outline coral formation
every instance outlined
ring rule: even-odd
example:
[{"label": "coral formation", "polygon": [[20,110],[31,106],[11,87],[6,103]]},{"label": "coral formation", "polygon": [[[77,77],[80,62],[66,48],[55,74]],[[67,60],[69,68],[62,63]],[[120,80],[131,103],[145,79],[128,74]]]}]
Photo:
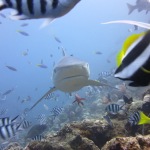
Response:
[{"label": "coral formation", "polygon": [[110,128],[104,121],[96,120],[86,120],[79,123],[80,122],[76,122],[69,124],[65,125],[57,134],[53,134],[53,135],[49,134],[44,141],[40,142],[35,142],[35,141],[28,144],[26,148],[23,150],[101,150],[99,149],[106,150],[146,150],[150,149],[150,135],[145,136],[139,135],[135,137],[126,137],[126,133],[124,128],[123,127],[123,126],[125,122],[120,120],[118,121],[113,120],[114,125],[115,127],[114,128]]},{"label": "coral formation", "polygon": [[139,135],[135,137],[118,137],[111,140],[104,145],[101,150],[149,150],[150,148],[150,135],[144,136]]},{"label": "coral formation", "polygon": [[107,141],[114,137],[118,136],[119,135],[125,136],[125,129],[120,127],[123,126],[124,123],[120,121],[118,122],[113,121],[114,125],[118,127],[113,129],[104,121],[98,120],[85,120],[81,122],[74,122],[70,124],[66,124],[58,133],[52,136],[51,134],[47,135],[46,140],[45,138],[44,142],[32,142],[24,149],[27,150],[38,150],[36,149],[45,150],[54,150],[52,149],[61,150],[78,150],[99,150],[106,142]]}]

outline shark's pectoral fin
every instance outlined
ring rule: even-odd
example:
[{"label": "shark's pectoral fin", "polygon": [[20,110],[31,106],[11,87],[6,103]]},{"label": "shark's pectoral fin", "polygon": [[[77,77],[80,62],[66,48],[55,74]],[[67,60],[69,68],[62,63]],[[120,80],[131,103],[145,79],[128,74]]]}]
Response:
[{"label": "shark's pectoral fin", "polygon": [[57,89],[58,88],[54,87],[52,88],[41,97],[29,110],[29,111],[33,109],[41,100],[51,93],[57,90]]},{"label": "shark's pectoral fin", "polygon": [[103,83],[97,80],[88,80],[87,84],[89,84],[86,86],[106,86],[117,89],[117,88],[112,86],[108,84]]},{"label": "shark's pectoral fin", "polygon": [[102,84],[97,80],[91,80],[89,79],[87,83],[87,86],[102,86]]}]

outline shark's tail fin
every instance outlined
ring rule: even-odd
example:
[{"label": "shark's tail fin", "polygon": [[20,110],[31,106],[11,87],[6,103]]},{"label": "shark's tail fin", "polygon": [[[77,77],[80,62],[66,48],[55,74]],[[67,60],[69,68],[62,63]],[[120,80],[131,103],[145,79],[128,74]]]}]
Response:
[{"label": "shark's tail fin", "polygon": [[48,95],[56,90],[56,88],[54,87],[52,88],[41,97],[29,110],[30,111],[41,101]]},{"label": "shark's tail fin", "polygon": [[0,11],[4,9],[9,7],[5,0],[0,0]]},{"label": "shark's tail fin", "polygon": [[135,6],[131,5],[132,4],[127,3],[127,6],[129,10],[128,15],[129,15],[135,10]]}]

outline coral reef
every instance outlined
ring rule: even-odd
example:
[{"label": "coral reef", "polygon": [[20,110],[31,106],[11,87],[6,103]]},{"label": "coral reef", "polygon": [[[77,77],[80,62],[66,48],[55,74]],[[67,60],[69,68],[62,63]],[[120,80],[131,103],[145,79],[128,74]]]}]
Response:
[{"label": "coral reef", "polygon": [[90,150],[98,150],[108,141],[114,137],[119,136],[117,135],[124,136],[125,136],[125,130],[120,126],[123,126],[124,122],[122,121],[116,121],[118,122],[113,121],[114,125],[118,128],[111,128],[105,121],[97,120],[85,120],[81,122],[74,122],[70,124],[66,124],[57,134],[51,135],[52,134],[47,135],[47,136],[43,142],[33,142],[29,143],[25,149],[26,150],[39,150],[37,149],[44,150]]},{"label": "coral reef", "polygon": [[26,147],[24,150],[101,150],[146,150],[150,149],[150,135],[145,136],[139,135],[135,137],[125,137],[127,136],[126,132],[124,128],[125,121],[117,120],[112,120],[113,124],[114,124],[114,128],[112,128],[105,123],[105,121],[97,120],[85,120],[81,122],[75,122],[70,124],[66,124],[57,134],[48,134],[44,141],[38,142],[30,142]]},{"label": "coral reef", "polygon": [[135,137],[118,137],[111,140],[104,145],[101,150],[149,150],[150,148],[150,135],[144,136],[139,135]]}]

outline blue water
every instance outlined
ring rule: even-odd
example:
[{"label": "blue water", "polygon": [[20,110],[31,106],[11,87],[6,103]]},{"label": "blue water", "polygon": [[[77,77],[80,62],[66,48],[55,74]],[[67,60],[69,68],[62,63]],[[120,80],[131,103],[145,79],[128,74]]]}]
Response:
[{"label": "blue water", "polygon": [[[7,96],[6,101],[0,102],[2,107],[8,109],[6,116],[14,116],[21,113],[25,108],[29,108],[47,91],[53,86],[52,80],[51,80],[53,68],[53,62],[57,63],[62,57],[62,52],[57,48],[63,46],[66,50],[67,54],[71,54],[89,63],[91,72],[91,79],[97,79],[98,75],[101,71],[109,71],[115,67],[115,58],[116,54],[121,48],[121,46],[126,37],[132,33],[127,30],[134,26],[121,24],[103,25],[100,23],[115,20],[127,19],[147,22],[149,21],[150,14],[149,12],[146,16],[145,11],[138,13],[136,9],[131,15],[128,15],[128,9],[126,3],[135,4],[135,1],[123,0],[125,1],[117,0],[81,0],[69,13],[62,17],[54,20],[52,23],[43,29],[39,29],[40,25],[43,23],[44,19],[17,21],[13,21],[7,18],[0,17],[1,24],[0,25],[0,90],[2,93],[15,86],[15,90]],[[61,106],[65,103],[70,104],[72,103],[66,94],[58,91],[59,96],[58,101],[50,101],[44,100],[32,111],[32,115],[43,113],[48,113],[43,106],[44,102],[50,109],[56,106]],[[49,67],[45,69],[35,66],[40,63],[41,59]],[[21,104],[21,100],[29,95],[32,97],[32,101]],[[9,65],[14,67],[18,70],[15,73],[4,66]],[[27,32],[30,36],[24,36],[18,33],[18,30]],[[10,14],[11,10],[5,10],[1,12],[7,16]],[[22,52],[28,49],[29,50],[28,55],[23,57]],[[60,39],[62,43],[60,44],[54,39],[54,35]],[[19,26],[24,23],[28,23],[29,25],[25,27]],[[99,51],[103,53],[99,55],[94,54],[95,51]],[[110,59],[111,63],[107,63],[107,59]],[[137,32],[143,31],[143,29],[139,29]],[[54,57],[49,57],[51,53]],[[84,98],[84,94],[82,91],[82,95]],[[16,99],[20,96],[20,100]],[[36,87],[38,90],[34,91]]]}]

